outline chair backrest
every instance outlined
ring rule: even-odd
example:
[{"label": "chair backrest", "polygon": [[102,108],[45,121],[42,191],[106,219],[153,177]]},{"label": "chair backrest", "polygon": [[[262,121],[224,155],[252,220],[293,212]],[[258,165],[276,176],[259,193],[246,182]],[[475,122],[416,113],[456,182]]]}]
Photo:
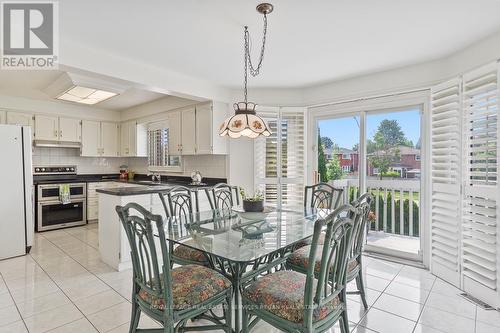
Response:
[{"label": "chair backrest", "polygon": [[232,186],[224,183],[220,183],[215,185],[210,189],[205,189],[205,192],[209,201],[212,210],[218,209],[219,210],[229,210],[233,207],[239,204],[239,195],[237,186]]},{"label": "chair backrest", "polygon": [[[170,268],[170,258],[165,236],[163,218],[159,215],[154,215],[138,204],[134,203],[130,203],[125,206],[116,206],[116,210],[124,228],[130,245],[132,258],[134,283],[134,290],[137,294],[141,289],[145,290],[148,294],[157,299],[161,298],[165,300],[165,307],[164,311],[169,311],[172,316],[172,290]],[[139,296],[133,295],[136,299]],[[156,237],[154,233],[158,233]]]},{"label": "chair backrest", "polygon": [[344,189],[336,188],[326,183],[319,183],[314,185],[309,186],[305,186],[304,195],[304,207],[309,207],[329,209],[335,209],[339,206],[343,191]]},{"label": "chair backrest", "polygon": [[[350,251],[353,222],[356,216],[356,211],[354,207],[350,205],[342,205],[326,217],[315,222],[314,230],[308,262],[315,263],[317,256],[317,252],[321,251],[321,259],[319,268],[315,265],[308,265],[306,279],[304,324],[308,327],[313,323],[313,311],[318,308],[332,301],[341,294],[346,286],[346,273],[348,260]],[[319,238],[326,226],[326,231],[323,245],[319,244]]]},{"label": "chair backrest", "polygon": [[166,217],[174,217],[172,216],[181,217],[185,221],[193,214],[198,211],[198,205],[193,204],[192,196],[193,192],[189,188],[182,186],[176,186],[164,192],[158,193],[163,206],[165,211]]},{"label": "chair backrest", "polygon": [[373,196],[367,192],[351,203],[358,211],[358,213],[354,222],[352,241],[353,243],[351,247],[351,253],[350,260],[355,259],[359,257],[362,253],[368,218],[369,213],[371,208],[371,204],[373,200]]}]

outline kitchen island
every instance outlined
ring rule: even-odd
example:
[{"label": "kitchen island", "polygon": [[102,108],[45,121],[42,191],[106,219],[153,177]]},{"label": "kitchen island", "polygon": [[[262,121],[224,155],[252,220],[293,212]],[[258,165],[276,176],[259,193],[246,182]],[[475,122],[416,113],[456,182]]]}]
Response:
[{"label": "kitchen island", "polygon": [[[166,214],[160,198],[159,194],[167,192],[180,184],[164,183],[152,185],[126,184],[128,185],[96,190],[99,195],[99,222],[98,226],[99,240],[99,249],[102,261],[119,271],[131,268],[132,264],[130,254],[130,248],[127,237],[115,209],[116,206],[124,206],[129,203],[134,202],[144,207],[153,213],[166,217]],[[189,186],[193,194],[193,205],[198,205],[200,211],[210,210],[210,205],[205,190],[212,188],[209,186]]]}]

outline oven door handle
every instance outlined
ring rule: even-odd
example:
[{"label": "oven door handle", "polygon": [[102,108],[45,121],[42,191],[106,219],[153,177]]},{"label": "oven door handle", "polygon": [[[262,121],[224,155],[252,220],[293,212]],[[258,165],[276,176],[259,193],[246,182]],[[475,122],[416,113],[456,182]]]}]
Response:
[{"label": "oven door handle", "polygon": [[[63,203],[59,200],[52,200],[50,201],[40,201],[37,203],[41,206],[52,205],[57,204],[61,204]],[[86,200],[86,199],[83,198],[83,199],[72,198],[70,202],[64,205],[70,205],[74,203],[81,203],[85,204]]]}]

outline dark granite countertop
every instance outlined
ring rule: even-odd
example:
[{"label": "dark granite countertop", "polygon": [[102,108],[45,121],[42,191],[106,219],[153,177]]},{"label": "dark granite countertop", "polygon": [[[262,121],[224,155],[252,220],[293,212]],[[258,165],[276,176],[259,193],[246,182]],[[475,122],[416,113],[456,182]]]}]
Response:
[{"label": "dark granite countertop", "polygon": [[208,189],[214,185],[193,185],[181,184],[173,182],[165,182],[157,183],[153,185],[147,184],[142,183],[138,181],[119,181],[128,184],[136,184],[140,186],[113,187],[102,189],[97,189],[96,192],[110,195],[119,196],[128,196],[137,195],[152,194],[171,191],[170,190],[177,186],[184,186],[188,188],[193,191],[198,191]]},{"label": "dark granite countertop", "polygon": [[[111,181],[142,185],[137,187],[151,186],[149,185],[157,186],[164,185],[170,187],[180,185],[190,187],[191,178],[182,176],[161,176],[161,183],[155,183],[151,182],[151,177],[144,174],[136,174],[133,180],[119,180],[119,174],[80,174],[78,175],[50,176],[52,175],[44,176],[34,176],[33,179],[35,185],[39,184],[62,183],[87,182],[87,183],[94,182],[107,182]],[[203,182],[209,187],[218,183],[224,183],[228,181],[223,178],[203,178]]]}]

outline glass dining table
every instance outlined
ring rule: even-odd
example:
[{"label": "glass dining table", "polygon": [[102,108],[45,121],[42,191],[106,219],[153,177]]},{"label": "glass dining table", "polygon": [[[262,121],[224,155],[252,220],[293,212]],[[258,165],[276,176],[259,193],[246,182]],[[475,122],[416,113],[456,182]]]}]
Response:
[{"label": "glass dining table", "polygon": [[191,248],[202,251],[206,256],[211,267],[230,279],[234,288],[234,321],[235,333],[240,331],[241,310],[240,303],[240,288],[247,281],[267,272],[273,267],[285,264],[286,254],[291,252],[302,241],[313,235],[315,221],[328,215],[331,210],[299,207],[301,208],[275,209],[267,208],[263,213],[245,212],[236,207],[230,210],[214,210],[204,211],[181,217],[171,217],[166,220],[165,236],[170,243],[182,244]]}]

